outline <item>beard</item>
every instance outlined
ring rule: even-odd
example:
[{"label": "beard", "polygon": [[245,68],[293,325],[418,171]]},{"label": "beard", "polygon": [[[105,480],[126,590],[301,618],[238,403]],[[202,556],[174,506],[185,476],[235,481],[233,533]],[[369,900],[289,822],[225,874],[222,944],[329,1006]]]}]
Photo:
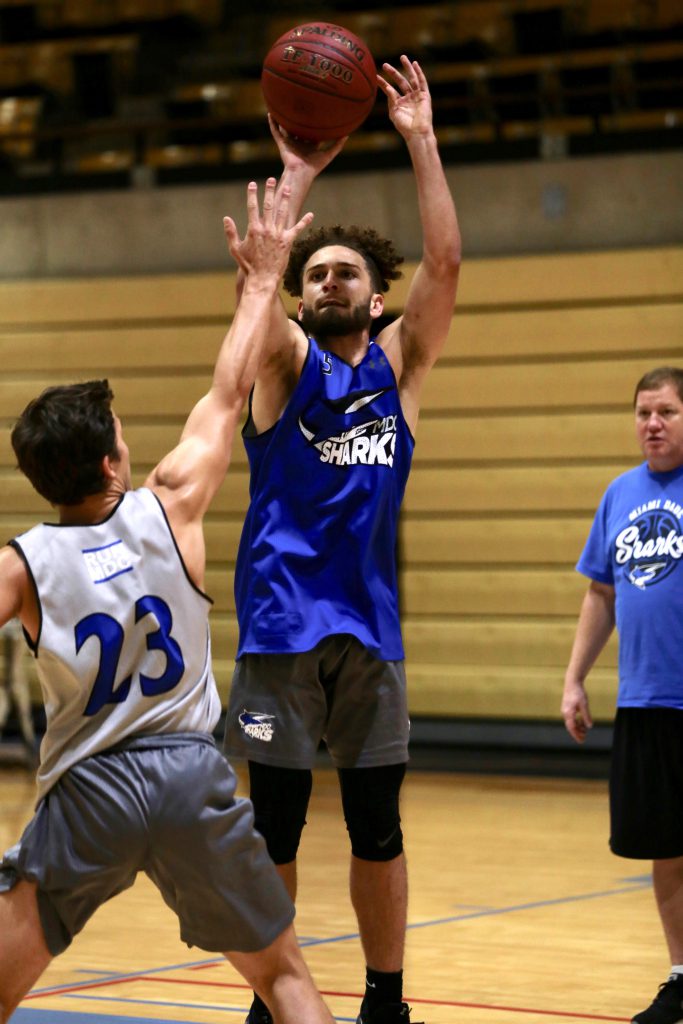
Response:
[{"label": "beard", "polygon": [[334,306],[329,306],[319,310],[304,306],[300,318],[300,323],[306,334],[313,337],[319,342],[331,338],[343,336],[368,328],[371,324],[370,307],[370,300],[365,303],[360,303],[350,307]]}]

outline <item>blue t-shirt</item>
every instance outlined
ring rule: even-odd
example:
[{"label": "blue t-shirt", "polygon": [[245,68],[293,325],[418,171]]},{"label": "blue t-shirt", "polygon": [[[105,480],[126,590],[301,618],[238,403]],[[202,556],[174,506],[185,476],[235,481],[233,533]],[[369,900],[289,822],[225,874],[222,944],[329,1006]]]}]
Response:
[{"label": "blue t-shirt", "polygon": [[381,348],[372,341],[361,363],[354,367],[311,340],[301,376],[280,420],[269,430],[255,436],[250,417],[242,433],[250,464],[250,501],[237,557],[235,592],[240,634],[238,653],[297,653],[310,650],[325,636],[344,633],[356,636],[374,655],[385,660],[403,659],[397,588],[396,551],[398,516],[411,463],[414,441],[402,413],[396,378]]},{"label": "blue t-shirt", "polygon": [[662,706],[683,709],[683,467],[666,473],[652,472],[645,463],[616,478],[608,488],[597,511],[588,540],[577,565],[579,571],[592,579],[615,587],[617,628],[619,633],[619,688],[617,704],[621,707],[649,707]]}]

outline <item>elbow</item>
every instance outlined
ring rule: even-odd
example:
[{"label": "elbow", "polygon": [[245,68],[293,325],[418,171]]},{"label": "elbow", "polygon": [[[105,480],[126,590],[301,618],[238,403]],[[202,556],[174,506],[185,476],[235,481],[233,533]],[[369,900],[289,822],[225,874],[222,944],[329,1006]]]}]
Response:
[{"label": "elbow", "polygon": [[462,242],[460,232],[456,224],[456,229],[448,240],[448,243],[445,248],[444,261],[450,272],[457,276],[462,260]]},{"label": "elbow", "polygon": [[459,273],[462,260],[462,250],[459,238],[457,243],[450,247],[445,258],[446,271],[448,275],[456,279]]},{"label": "elbow", "polygon": [[438,255],[436,254],[430,259],[425,261],[426,268],[432,278],[446,282],[456,282],[458,278],[460,269],[462,256],[460,243],[459,240],[444,248]]}]

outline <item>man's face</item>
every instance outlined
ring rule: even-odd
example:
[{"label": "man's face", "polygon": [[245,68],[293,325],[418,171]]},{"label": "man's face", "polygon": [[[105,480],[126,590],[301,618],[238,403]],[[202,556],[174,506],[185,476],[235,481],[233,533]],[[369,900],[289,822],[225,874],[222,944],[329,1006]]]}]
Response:
[{"label": "man's face", "polygon": [[635,412],[636,432],[639,443],[650,469],[656,472],[667,472],[683,465],[683,404],[673,384],[667,383],[655,390],[640,391],[636,397]]},{"label": "man's face", "polygon": [[369,328],[371,321],[382,313],[383,299],[381,294],[374,292],[370,275],[362,256],[353,249],[340,245],[330,245],[316,251],[305,264],[302,277],[302,298],[299,304],[299,318],[305,331],[318,339],[328,337],[342,336]]}]

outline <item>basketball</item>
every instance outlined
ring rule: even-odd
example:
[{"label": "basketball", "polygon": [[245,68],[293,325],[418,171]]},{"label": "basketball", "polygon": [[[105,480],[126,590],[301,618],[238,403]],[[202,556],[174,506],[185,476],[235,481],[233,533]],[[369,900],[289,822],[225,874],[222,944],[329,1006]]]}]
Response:
[{"label": "basketball", "polygon": [[373,107],[377,90],[375,62],[366,44],[352,32],[338,25],[320,22],[314,22],[294,27],[276,40],[265,57],[262,71],[261,84],[267,107],[277,124],[289,134],[302,140],[316,142],[338,139],[351,133],[361,125]]}]

